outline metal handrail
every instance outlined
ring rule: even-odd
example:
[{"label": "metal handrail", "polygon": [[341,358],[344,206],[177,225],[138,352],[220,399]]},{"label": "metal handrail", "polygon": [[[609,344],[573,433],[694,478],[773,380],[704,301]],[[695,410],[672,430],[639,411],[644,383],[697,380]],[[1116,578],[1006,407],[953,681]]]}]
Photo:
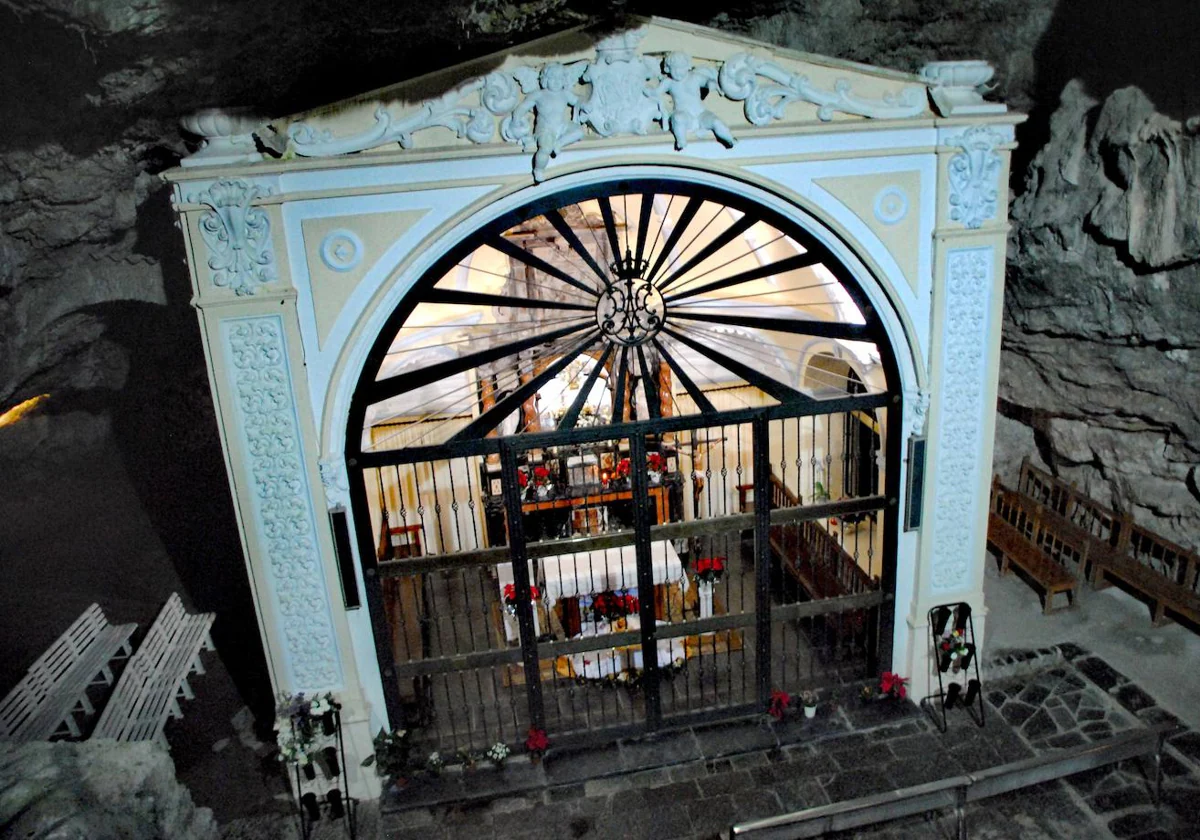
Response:
[{"label": "metal handrail", "polygon": [[1170,723],[1120,733],[1104,741],[1006,764],[975,773],[952,777],[919,785],[734,825],[722,835],[726,840],[745,837],[754,840],[790,840],[820,836],[828,832],[840,831],[950,807],[956,810],[957,840],[967,840],[965,806],[969,803],[1152,753],[1155,767],[1153,796],[1156,803],[1160,800],[1162,775],[1161,754],[1164,740],[1177,728]]}]

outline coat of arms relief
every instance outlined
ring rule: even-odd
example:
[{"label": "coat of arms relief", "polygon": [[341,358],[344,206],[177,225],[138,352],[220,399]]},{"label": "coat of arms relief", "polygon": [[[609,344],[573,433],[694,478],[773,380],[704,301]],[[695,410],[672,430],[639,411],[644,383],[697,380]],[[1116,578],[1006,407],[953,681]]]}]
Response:
[{"label": "coat of arms relief", "polygon": [[927,91],[923,85],[912,85],[878,99],[856,96],[848,80],[839,80],[831,91],[814,86],[806,76],[747,53],[738,53],[721,62],[697,60],[686,53],[644,54],[638,50],[645,29],[632,29],[597,41],[595,59],[521,66],[476,78],[400,117],[382,104],[375,112],[375,126],[352,136],[338,137],[300,122],[288,127],[288,147],[295,155],[321,157],[360,151],[394,142],[409,149],[414,132],[435,127],[447,128],[473,143],[493,142],[499,125],[499,138],[532,152],[533,179],[541,182],[552,159],[569,146],[589,136],[605,137],[670,132],[679,151],[693,138],[711,136],[729,148],[737,141],[732,131],[703,101],[711,94],[741,103],[748,124],[759,126],[784,118],[787,105],[798,100],[818,105],[818,119],[829,120],[835,111],[876,118],[898,118],[918,115],[927,108]]}]

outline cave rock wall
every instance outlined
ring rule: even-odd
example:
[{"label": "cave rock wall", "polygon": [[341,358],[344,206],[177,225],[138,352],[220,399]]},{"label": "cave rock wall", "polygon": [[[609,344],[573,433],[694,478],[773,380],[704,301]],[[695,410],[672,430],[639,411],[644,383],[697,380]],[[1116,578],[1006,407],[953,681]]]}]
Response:
[{"label": "cave rock wall", "polygon": [[1200,450],[1200,145],[1196,120],[1184,124],[1158,113],[1153,102],[1137,87],[1119,88],[1101,102],[1089,96],[1080,82],[1067,85],[1050,123],[1050,139],[1030,164],[1024,190],[1014,203],[1006,295],[1006,319],[1000,393],[1003,421],[996,448],[996,471],[1014,481],[1021,456],[1028,454],[1097,498],[1178,542],[1195,548],[1200,527],[1197,463]]}]

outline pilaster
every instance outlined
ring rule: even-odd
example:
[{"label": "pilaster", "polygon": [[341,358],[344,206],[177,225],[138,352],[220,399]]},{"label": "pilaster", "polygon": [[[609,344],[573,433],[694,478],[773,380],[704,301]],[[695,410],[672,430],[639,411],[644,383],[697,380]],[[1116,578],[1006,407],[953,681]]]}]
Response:
[{"label": "pilaster", "polygon": [[937,225],[934,238],[934,279],[932,301],[931,387],[927,431],[928,442],[918,578],[908,622],[912,635],[909,668],[915,698],[928,695],[932,674],[929,658],[927,611],[933,605],[964,600],[972,605],[977,638],[986,644],[983,587],[988,507],[997,394],[1007,223],[1007,176],[1013,134],[1011,124],[950,125],[939,129]]},{"label": "pilaster", "polygon": [[175,196],[183,225],[212,390],[243,549],[273,687],[280,694],[332,692],[342,704],[347,751],[346,785],[351,796],[377,796],[378,779],[360,769],[360,761],[372,751],[369,712],[360,687],[341,597],[325,491],[317,458],[319,451],[303,370],[304,358],[286,251],[279,235],[279,208],[259,203],[272,192],[269,186],[240,179],[223,179]]}]

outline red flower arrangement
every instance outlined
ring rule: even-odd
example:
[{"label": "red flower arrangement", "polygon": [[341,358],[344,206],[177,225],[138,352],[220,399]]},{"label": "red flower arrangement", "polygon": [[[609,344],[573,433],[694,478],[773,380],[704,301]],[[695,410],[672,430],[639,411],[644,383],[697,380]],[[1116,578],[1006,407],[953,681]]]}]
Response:
[{"label": "red flower arrangement", "polygon": [[782,720],[791,701],[790,695],[787,692],[779,690],[772,690],[769,701],[768,708],[768,713],[777,720]]},{"label": "red flower arrangement", "polygon": [[[504,603],[515,607],[517,603],[517,588],[515,583],[504,583]],[[539,595],[538,588],[530,584],[529,589],[529,599],[534,601],[538,600]]]},{"label": "red flower arrangement", "polygon": [[628,594],[620,594],[610,591],[606,591],[593,596],[592,608],[597,618],[605,620],[615,620],[637,612],[640,606],[639,599],[635,596]]},{"label": "red flower arrangement", "polygon": [[539,486],[543,486],[550,483],[550,470],[543,466],[534,467],[533,476],[535,485]]},{"label": "red flower arrangement", "polygon": [[616,477],[624,479],[630,475],[630,463],[628,458],[622,458],[618,463],[615,469],[615,473]]},{"label": "red flower arrangement", "polygon": [[525,747],[530,754],[536,757],[543,755],[548,748],[549,744],[548,736],[543,728],[531,727],[528,732],[525,742]]},{"label": "red flower arrangement", "polygon": [[701,558],[696,561],[695,568],[695,575],[698,580],[705,583],[715,583],[719,581],[725,570],[725,558],[721,557],[713,557],[709,558]]},{"label": "red flower arrangement", "polygon": [[527,487],[529,480],[527,473],[523,470],[519,469],[517,471],[517,480],[519,487],[523,489]]},{"label": "red flower arrangement", "polygon": [[647,458],[647,467],[649,471],[656,472],[662,472],[665,467],[665,460],[660,453],[650,453]]},{"label": "red flower arrangement", "polygon": [[906,697],[906,685],[908,679],[900,676],[899,674],[891,672],[882,672],[879,687],[880,692],[901,700]]}]

